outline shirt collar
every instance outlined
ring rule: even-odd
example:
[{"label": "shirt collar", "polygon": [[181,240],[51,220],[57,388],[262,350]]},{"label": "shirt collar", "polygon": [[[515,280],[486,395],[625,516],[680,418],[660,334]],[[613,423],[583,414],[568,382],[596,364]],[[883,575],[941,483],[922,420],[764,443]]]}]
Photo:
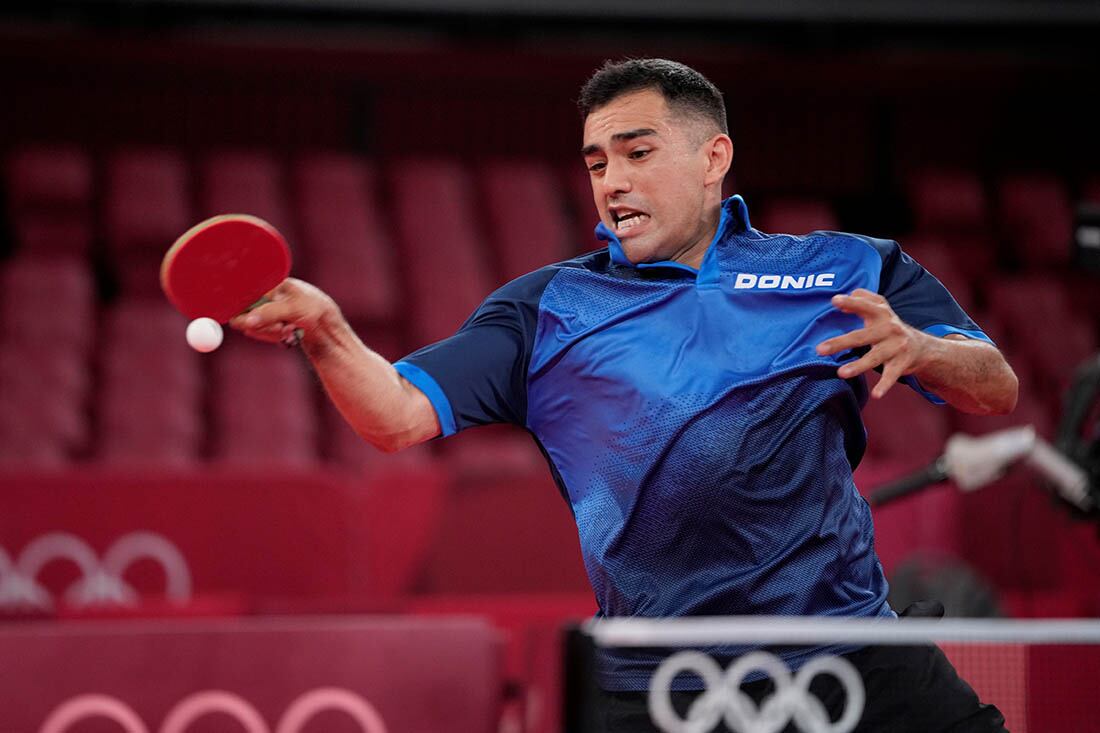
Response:
[{"label": "shirt collar", "polygon": [[626,256],[617,235],[601,221],[596,227],[595,232],[598,239],[607,242],[611,261],[617,265],[639,269],[661,267],[685,270],[697,275],[716,273],[716,246],[729,231],[734,232],[746,231],[751,227],[747,207],[741,195],[733,195],[722,202],[719,225],[714,237],[705,254],[699,270],[673,261],[663,261],[633,264]]}]

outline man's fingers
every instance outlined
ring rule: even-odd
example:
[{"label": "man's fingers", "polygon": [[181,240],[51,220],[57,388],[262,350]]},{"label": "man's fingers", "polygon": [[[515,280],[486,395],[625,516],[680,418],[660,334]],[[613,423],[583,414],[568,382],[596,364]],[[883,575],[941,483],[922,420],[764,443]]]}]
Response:
[{"label": "man's fingers", "polygon": [[901,366],[895,361],[887,363],[883,370],[882,376],[871,392],[874,398],[882,398],[897,381],[903,375]]},{"label": "man's fingers", "polygon": [[851,349],[873,344],[878,338],[877,333],[872,328],[861,328],[842,335],[828,339],[820,343],[816,348],[818,354],[825,355],[840,353]]},{"label": "man's fingers", "polygon": [[262,329],[272,324],[294,322],[298,316],[298,309],[293,302],[286,300],[270,300],[231,320],[230,324],[235,328],[250,330]]},{"label": "man's fingers", "polygon": [[817,352],[822,355],[838,354],[856,347],[871,346],[870,350],[858,360],[845,364],[838,368],[837,375],[845,379],[853,378],[879,366],[883,366],[883,375],[872,391],[874,397],[881,398],[910,368],[913,362],[913,346],[912,337],[906,333],[911,330],[898,320],[885,297],[860,287],[848,295],[842,294],[834,295],[830,302],[840,311],[861,316],[865,327],[827,340],[817,345]]},{"label": "man's fingers", "polygon": [[[837,294],[831,300],[833,306],[846,313],[851,313],[866,318],[883,314],[883,303],[876,298],[868,297],[876,295],[867,291],[857,290],[851,295]],[[855,295],[862,292],[868,295]]]},{"label": "man's fingers", "polygon": [[274,301],[284,300],[293,295],[299,291],[299,281],[293,278],[286,278],[278,285],[266,294],[265,298]]},{"label": "man's fingers", "polygon": [[876,346],[858,360],[845,364],[838,368],[838,374],[841,378],[848,379],[857,376],[878,366],[884,362],[889,356],[884,349]]}]

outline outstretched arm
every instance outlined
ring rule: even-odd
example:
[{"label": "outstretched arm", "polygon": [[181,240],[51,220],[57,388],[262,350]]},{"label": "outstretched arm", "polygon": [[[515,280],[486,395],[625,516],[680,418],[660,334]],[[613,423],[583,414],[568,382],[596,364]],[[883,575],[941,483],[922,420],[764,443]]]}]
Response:
[{"label": "outstretched arm", "polygon": [[937,394],[957,409],[974,414],[1005,414],[1014,410],[1018,393],[1018,379],[997,348],[987,343],[952,334],[941,338],[919,331],[900,319],[883,296],[864,289],[857,289],[850,295],[834,295],[832,302],[839,310],[861,316],[865,327],[820,343],[817,348],[819,354],[825,355],[841,353],[860,347],[871,347],[862,357],[839,368],[838,375],[846,380],[882,365],[882,377],[871,393],[874,398],[881,398],[901,377],[912,375],[927,389]]},{"label": "outstretched arm", "polygon": [[269,294],[270,301],[231,320],[231,326],[256,339],[271,342],[281,341],[296,328],[303,331],[301,344],[334,404],[359,435],[379,449],[391,452],[431,439],[440,433],[438,418],[428,398],[400,375],[388,361],[365,346],[351,328],[333,300],[319,289],[305,282],[290,277]]}]

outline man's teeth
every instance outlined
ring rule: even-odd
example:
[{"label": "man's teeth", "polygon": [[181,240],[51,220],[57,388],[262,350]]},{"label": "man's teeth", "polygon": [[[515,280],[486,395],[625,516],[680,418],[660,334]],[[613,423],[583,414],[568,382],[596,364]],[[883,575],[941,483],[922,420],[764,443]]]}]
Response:
[{"label": "man's teeth", "polygon": [[618,230],[621,231],[631,228],[643,222],[644,220],[649,218],[647,214],[641,213],[633,213],[625,216],[617,221],[616,225]]}]

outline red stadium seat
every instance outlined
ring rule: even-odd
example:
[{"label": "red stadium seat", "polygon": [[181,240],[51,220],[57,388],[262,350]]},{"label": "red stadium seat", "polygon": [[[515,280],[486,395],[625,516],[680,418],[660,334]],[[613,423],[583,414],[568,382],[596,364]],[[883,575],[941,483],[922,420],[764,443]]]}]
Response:
[{"label": "red stadium seat", "polygon": [[117,341],[101,350],[99,357],[100,377],[101,384],[117,383],[124,386],[128,384],[149,385],[159,390],[184,395],[189,399],[199,400],[204,375],[200,355],[189,349],[185,352],[176,348],[158,348],[155,342]]},{"label": "red stadium seat", "polygon": [[1073,214],[1064,182],[1052,175],[1035,174],[1006,177],[998,186],[999,215],[1007,236],[1019,260],[1029,267],[1062,266],[1069,264],[1072,251]]},{"label": "red stadium seat", "polygon": [[394,212],[409,275],[413,332],[418,345],[438,341],[451,335],[491,291],[493,280],[480,245],[481,233],[475,221],[475,211],[470,184],[465,170],[455,161],[415,159],[396,164],[392,172]]},{"label": "red stadium seat", "polygon": [[506,282],[548,264],[569,258],[573,252],[561,197],[550,167],[534,160],[506,159],[486,163],[479,171],[480,184],[488,217],[490,242],[496,262],[499,282]]},{"label": "red stadium seat", "polygon": [[34,348],[22,348],[17,344],[6,344],[0,350],[0,383],[6,391],[27,391],[37,393],[52,393],[66,400],[82,403],[89,391],[92,375],[87,360],[81,355],[73,353],[69,350],[53,350]]},{"label": "red stadium seat", "polygon": [[72,353],[86,353],[94,338],[95,285],[90,268],[82,258],[70,255],[22,257],[9,261],[0,273],[0,317],[7,324],[19,324],[20,328],[9,328],[3,336],[6,342],[39,345],[50,342],[64,343]]},{"label": "red stadium seat", "polygon": [[113,268],[119,279],[121,289],[126,293],[159,295],[159,264],[165,252],[175,239],[195,223],[189,196],[189,173],[182,154],[172,149],[134,149],[120,149],[111,155],[106,164],[106,186],[104,213],[107,246],[111,254]]},{"label": "red stadium seat", "polygon": [[103,327],[103,340],[114,345],[122,346],[126,344],[154,344],[177,355],[191,353],[185,339],[187,319],[161,298],[156,299],[122,298],[113,304],[106,314]]},{"label": "red stadium seat", "polygon": [[201,457],[204,437],[202,368],[199,355],[188,347],[184,339],[186,320],[162,300],[150,301],[122,299],[105,313],[100,356],[100,385],[96,395],[99,436],[98,459],[111,464],[154,466],[160,464],[182,466],[192,464]]},{"label": "red stadium seat", "polygon": [[392,321],[399,313],[400,305],[394,248],[387,226],[380,214],[374,169],[363,160],[350,156],[318,153],[297,159],[294,170],[297,214],[304,246],[311,253],[308,269],[313,282],[333,297],[350,320],[383,323]]},{"label": "red stadium seat", "polygon": [[288,240],[296,256],[302,253],[292,230],[289,210],[286,203],[280,166],[272,156],[264,151],[211,151],[203,159],[200,165],[199,188],[199,208],[201,218],[230,213],[240,213],[258,216],[276,227]]},{"label": "red stadium seat", "polygon": [[186,319],[163,301],[120,300],[106,312],[103,322],[102,346],[99,356],[102,382],[106,385],[118,384],[124,392],[128,388],[138,390],[144,386],[163,393],[165,398],[181,399],[188,403],[199,405],[202,373],[200,358],[185,342]]},{"label": "red stadium seat", "polygon": [[210,356],[213,447],[212,458],[217,461],[258,465],[266,461],[283,466],[307,466],[318,462],[317,440],[318,436],[315,393],[300,354],[287,352],[273,345],[246,342],[239,336]]},{"label": "red stadium seat", "polygon": [[136,252],[151,251],[159,257],[171,242],[194,223],[189,196],[189,171],[181,153],[171,149],[121,149],[111,155],[106,164],[105,225],[108,246],[121,256]]},{"label": "red stadium seat", "polygon": [[100,464],[114,468],[153,470],[194,468],[200,464],[201,447],[194,437],[185,437],[174,433],[154,431],[146,429],[133,432],[108,432],[101,437],[97,457]]},{"label": "red stadium seat", "polygon": [[93,173],[91,160],[87,153],[79,147],[41,144],[22,147],[11,152],[6,162],[5,172],[7,215],[16,250],[23,253],[87,255],[91,248],[92,234]]},{"label": "red stadium seat", "polygon": [[205,431],[202,416],[197,403],[191,395],[163,387],[159,389],[149,384],[135,384],[132,380],[128,382],[113,382],[103,385],[99,393],[98,427],[103,435],[121,435],[127,438],[139,437],[145,434],[174,436],[193,445],[202,437]]},{"label": "red stadium seat", "polygon": [[1033,275],[1002,279],[991,284],[989,290],[989,305],[998,321],[1012,327],[1005,329],[1005,336],[1010,339],[1005,345],[1025,358],[1034,369],[1036,378],[1035,387],[1058,400],[1075,368],[1097,350],[1095,319],[1074,309],[1062,279],[1051,275]]},{"label": "red stadium seat", "polygon": [[1095,326],[1092,322],[1075,314],[1058,324],[1057,328],[1040,329],[1033,334],[1030,348],[1032,361],[1040,378],[1044,393],[1062,395],[1068,387],[1077,368],[1097,353],[1098,349]]},{"label": "red stadium seat", "polygon": [[917,230],[923,232],[963,232],[984,231],[988,225],[988,202],[982,182],[975,173],[963,170],[938,169],[927,169],[912,175],[907,184],[909,201],[913,211]]},{"label": "red stadium seat", "polygon": [[28,461],[51,466],[63,458],[77,457],[86,450],[90,433],[86,404],[90,382],[88,352],[95,337],[94,285],[90,271],[84,260],[72,255],[24,256],[7,263],[0,276],[0,318],[8,325],[0,339],[0,389],[5,397],[5,413],[0,419],[0,438],[9,443],[6,452],[17,459],[19,452],[26,452]]},{"label": "red stadium seat", "polygon": [[0,419],[0,472],[32,472],[44,470],[56,470],[72,464],[69,452],[62,440],[53,436],[31,433],[24,425],[10,426]]},{"label": "red stadium seat", "polygon": [[64,395],[51,391],[36,392],[27,390],[19,391],[11,390],[4,386],[5,402],[4,409],[0,414],[0,433],[10,436],[20,433],[25,434],[28,439],[35,439],[60,446],[70,455],[82,452],[86,447],[90,431],[88,419],[83,402],[70,399]]},{"label": "red stadium seat", "polygon": [[198,459],[206,433],[201,406],[194,393],[169,384],[160,387],[137,379],[126,381],[112,381],[103,385],[97,394],[97,424],[101,458],[128,453],[123,444],[131,442],[138,446],[150,445],[158,451],[165,450],[164,443],[186,446],[182,453]]},{"label": "red stadium seat", "polygon": [[7,263],[3,273],[4,301],[15,301],[10,305],[15,306],[25,303],[39,304],[49,302],[65,307],[74,306],[88,309],[95,294],[95,283],[90,267],[84,259],[74,256],[57,255],[53,256],[27,256],[14,259]]},{"label": "red stadium seat", "polygon": [[92,200],[93,178],[91,159],[84,150],[71,146],[54,146],[42,144],[23,147],[12,152],[7,159],[6,172],[7,196],[10,214],[17,216],[33,211],[49,213],[68,212],[87,212]]},{"label": "red stadium seat", "polygon": [[22,215],[11,222],[15,247],[19,252],[34,255],[72,255],[86,259],[92,248],[92,223],[90,217],[56,218],[50,215]]},{"label": "red stadium seat", "polygon": [[1028,348],[1036,332],[1064,322],[1072,316],[1072,310],[1062,282],[1058,277],[1051,275],[1027,275],[1012,277],[1002,277],[987,284],[987,294],[990,311],[1002,322],[1011,326],[1012,345],[1024,349]]},{"label": "red stadium seat", "polygon": [[296,432],[292,423],[281,424],[268,422],[266,432],[262,435],[248,430],[222,431],[212,458],[218,464],[239,467],[252,467],[308,469],[318,466],[317,448],[313,440]]},{"label": "red stadium seat", "polygon": [[753,215],[753,225],[761,231],[776,233],[804,234],[817,230],[835,231],[839,229],[837,218],[830,205],[826,201],[807,199],[775,199],[765,203],[758,214]]},{"label": "red stadium seat", "polygon": [[998,261],[996,242],[991,235],[989,204],[983,184],[974,172],[954,169],[926,169],[911,176],[907,183],[909,201],[914,217],[915,236],[906,238],[902,243],[904,249],[909,242],[915,243],[925,237],[941,240],[948,246],[957,266],[967,278],[976,283],[984,279]]}]

